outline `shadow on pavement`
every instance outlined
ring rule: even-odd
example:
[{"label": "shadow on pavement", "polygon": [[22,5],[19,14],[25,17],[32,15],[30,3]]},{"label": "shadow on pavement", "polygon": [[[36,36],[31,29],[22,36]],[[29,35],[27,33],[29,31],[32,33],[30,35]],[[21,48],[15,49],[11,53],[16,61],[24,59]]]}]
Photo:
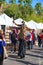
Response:
[{"label": "shadow on pavement", "polygon": [[[43,58],[43,57],[38,51],[33,51],[31,52],[38,53],[40,54],[38,54],[26,53],[27,56],[30,56],[39,58]],[[11,55],[13,54],[9,54],[9,57],[14,58],[18,58],[18,55],[15,54]]]},{"label": "shadow on pavement", "polygon": [[15,61],[20,63],[21,64],[22,63],[26,65],[30,65],[28,64],[33,65],[40,65],[38,64],[34,62],[34,63],[27,61],[23,59],[13,59],[9,58],[9,60]]},{"label": "shadow on pavement", "polygon": [[33,50],[37,50],[43,51],[42,47],[40,50],[40,48],[38,49],[37,48]]},{"label": "shadow on pavement", "polygon": [[43,56],[39,55],[41,56],[37,55],[34,54],[35,55],[31,54],[25,54],[29,56],[40,58],[43,58]]},{"label": "shadow on pavement", "polygon": [[17,58],[19,56],[15,55],[9,55],[9,57],[13,58]]},{"label": "shadow on pavement", "polygon": [[18,62],[25,63],[23,64],[30,65],[28,64],[35,65],[39,65],[28,61],[19,60],[15,60]]},{"label": "shadow on pavement", "polygon": [[32,51],[30,52],[38,53],[38,54],[43,52],[39,50],[40,51]]}]

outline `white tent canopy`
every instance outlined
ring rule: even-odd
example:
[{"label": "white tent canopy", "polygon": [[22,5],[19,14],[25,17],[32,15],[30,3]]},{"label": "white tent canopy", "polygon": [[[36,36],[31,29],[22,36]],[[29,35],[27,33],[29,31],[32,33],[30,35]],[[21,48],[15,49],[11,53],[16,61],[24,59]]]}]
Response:
[{"label": "white tent canopy", "polygon": [[5,22],[5,21],[0,15],[0,25],[6,25]]},{"label": "white tent canopy", "polygon": [[28,28],[28,22],[25,22],[25,24]]},{"label": "white tent canopy", "polygon": [[22,25],[22,23],[23,19],[19,18],[13,21],[18,25]]},{"label": "white tent canopy", "polygon": [[43,24],[42,23],[38,23],[37,25],[37,29],[43,29]]},{"label": "white tent canopy", "polygon": [[1,31],[1,27],[0,25],[0,29]]},{"label": "white tent canopy", "polygon": [[25,22],[25,23],[28,28],[37,30],[38,29],[43,29],[43,23],[36,23],[36,22],[32,20],[28,22]]},{"label": "white tent canopy", "polygon": [[13,27],[20,27],[14,24],[16,23],[13,23]]},{"label": "white tent canopy", "polygon": [[37,27],[37,23],[32,20],[26,23],[27,27],[31,29],[35,29],[36,31]]},{"label": "white tent canopy", "polygon": [[8,16],[4,13],[0,16],[5,20],[6,26],[13,26],[13,19]]}]

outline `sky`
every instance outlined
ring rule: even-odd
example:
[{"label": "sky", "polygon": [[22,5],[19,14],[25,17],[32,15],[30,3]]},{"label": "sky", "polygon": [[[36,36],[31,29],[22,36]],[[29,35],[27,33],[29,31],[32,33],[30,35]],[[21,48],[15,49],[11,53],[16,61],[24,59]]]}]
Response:
[{"label": "sky", "polygon": [[[43,0],[32,0],[32,4],[33,8],[35,7],[36,3],[40,2],[42,5],[43,7]],[[18,3],[18,0],[16,0],[16,3]],[[8,2],[9,2],[9,0],[5,0]]]},{"label": "sky", "polygon": [[35,7],[36,3],[40,2],[42,5],[43,7],[43,0],[32,0],[32,6]]}]

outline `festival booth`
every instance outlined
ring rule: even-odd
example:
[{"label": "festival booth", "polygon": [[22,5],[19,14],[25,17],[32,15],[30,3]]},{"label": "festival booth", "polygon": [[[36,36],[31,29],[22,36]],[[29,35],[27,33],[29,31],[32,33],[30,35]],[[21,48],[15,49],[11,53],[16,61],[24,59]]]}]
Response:
[{"label": "festival booth", "polygon": [[15,20],[14,19],[14,23],[17,25],[21,26],[22,25],[22,21],[25,21],[23,19],[19,18]]},{"label": "festival booth", "polygon": [[[37,23],[32,20],[26,23],[26,24],[29,29],[33,30],[34,28],[36,36],[40,34],[43,29],[43,23]],[[38,41],[36,41],[36,45],[38,45]]]},{"label": "festival booth", "polygon": [[8,16],[4,13],[0,16],[5,20],[6,26],[13,26],[13,19]]},{"label": "festival booth", "polygon": [[35,21],[31,20],[25,23],[28,29],[27,32],[27,43],[28,41],[30,36],[30,32],[32,32],[34,30],[36,36],[37,27],[37,23]]},{"label": "festival booth", "polygon": [[5,21],[0,15],[0,25],[6,25],[5,22]]},{"label": "festival booth", "polygon": [[[30,21],[26,22],[26,25],[28,29],[33,30],[34,28],[36,34],[38,34],[40,32],[40,29],[42,29],[43,28],[43,24],[41,26],[40,23],[36,23],[35,21],[31,20]],[[42,27],[41,27],[42,26]]]},{"label": "festival booth", "polygon": [[43,23],[37,23],[37,32],[38,36],[39,34],[43,29]]},{"label": "festival booth", "polygon": [[35,29],[36,31],[37,27],[37,23],[32,20],[30,21],[28,21],[27,24],[26,24],[29,29]]},{"label": "festival booth", "polygon": [[3,26],[7,25],[5,23],[5,21],[0,15],[0,28],[1,30],[1,26],[5,25]]},{"label": "festival booth", "polygon": [[37,29],[43,29],[43,24],[42,23],[38,23],[37,25]]},{"label": "festival booth", "polygon": [[10,45],[11,47],[11,41],[10,43],[9,35],[12,29],[19,28],[14,22],[13,24],[13,19],[8,16],[4,13],[4,15],[3,13],[0,17],[3,19],[5,19],[1,21],[6,23],[3,23],[2,27],[6,26],[5,27],[5,32],[4,30],[5,34],[5,37],[7,45],[7,48],[8,50]]},{"label": "festival booth", "polygon": [[5,25],[5,27],[3,22],[2,28],[4,28],[5,36],[5,38],[8,45],[10,43],[9,38],[10,27],[13,26],[13,19],[8,16],[4,13],[0,16],[1,17],[3,21],[4,18]]}]

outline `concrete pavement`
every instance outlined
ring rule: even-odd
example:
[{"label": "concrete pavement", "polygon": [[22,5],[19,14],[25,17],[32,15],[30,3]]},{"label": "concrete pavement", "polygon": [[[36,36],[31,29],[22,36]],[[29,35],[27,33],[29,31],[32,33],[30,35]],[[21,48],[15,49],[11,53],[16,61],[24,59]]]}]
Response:
[{"label": "concrete pavement", "polygon": [[12,53],[8,54],[11,56],[7,57],[9,58],[4,60],[4,65],[43,65],[43,50],[41,48],[35,47],[31,50],[26,50],[26,57],[22,59],[18,59],[17,56],[17,51],[16,53]]}]

